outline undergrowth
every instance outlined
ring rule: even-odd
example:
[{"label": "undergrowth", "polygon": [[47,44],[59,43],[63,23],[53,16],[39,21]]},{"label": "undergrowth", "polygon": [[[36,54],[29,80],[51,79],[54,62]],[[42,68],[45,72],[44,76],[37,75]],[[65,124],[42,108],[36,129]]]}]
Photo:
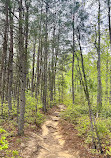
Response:
[{"label": "undergrowth", "polygon": [[[17,135],[18,124],[17,119],[17,103],[14,99],[12,102],[12,110],[9,116],[8,105],[8,104],[6,101],[3,105],[3,115],[0,116],[0,155],[5,155],[6,158],[21,158],[19,152],[16,148],[16,144],[17,146],[18,147],[21,143],[21,139],[16,137]],[[33,130],[37,129],[43,122],[45,118],[44,114],[43,114],[40,112],[42,107],[42,104],[39,98],[37,102],[37,100],[30,92],[26,92],[26,97],[25,114],[25,124],[24,124],[26,132],[29,127],[31,131],[31,129]],[[11,147],[13,142],[14,144],[15,142],[15,149],[14,146],[12,147]],[[1,110],[0,112],[1,114]]]},{"label": "undergrowth", "polygon": [[[87,102],[86,100],[82,98],[81,101],[82,102],[78,104],[79,96],[78,98],[76,97],[75,103],[73,106],[70,95],[69,97],[68,95],[64,101],[64,105],[65,104],[67,108],[66,109],[61,115],[64,119],[69,121],[75,125],[74,128],[76,128],[78,131],[78,135],[83,138],[84,138],[84,142],[90,145],[91,143],[92,145],[92,134],[90,128],[89,111],[88,107]],[[97,131],[99,135],[102,146],[102,147],[104,150],[105,155],[111,155],[111,147],[110,149],[111,141],[111,107],[108,105],[103,106],[98,118],[96,118],[96,111],[97,113],[96,105],[92,104],[92,109],[96,122]],[[94,132],[95,140],[97,140],[96,135]]]}]

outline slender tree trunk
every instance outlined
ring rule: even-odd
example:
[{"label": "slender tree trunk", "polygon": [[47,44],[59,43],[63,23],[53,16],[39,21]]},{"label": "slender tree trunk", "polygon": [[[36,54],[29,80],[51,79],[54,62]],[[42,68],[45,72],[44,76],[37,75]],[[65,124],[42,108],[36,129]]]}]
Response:
[{"label": "slender tree trunk", "polygon": [[57,69],[58,57],[59,49],[60,35],[60,22],[59,25],[58,35],[57,38],[58,36],[57,41],[57,46],[55,50],[56,51],[55,56],[55,67],[54,70],[55,68],[54,75],[54,98],[56,98],[56,77]]},{"label": "slender tree trunk", "polygon": [[11,7],[9,7],[9,11],[10,21],[10,47],[9,60],[8,69],[9,73],[9,77],[8,90],[8,101],[9,111],[12,110],[12,90],[13,76],[13,15],[11,13]]},{"label": "slender tree trunk", "polygon": [[43,76],[42,78],[43,74],[43,69],[42,71],[43,65],[43,43],[42,32],[42,28],[41,30],[42,26],[42,18],[43,4],[43,0],[42,0],[41,5],[41,16],[40,25],[41,29],[40,27],[41,31],[41,33],[40,37],[41,35],[40,40],[40,49],[41,47],[40,52],[40,75],[39,73],[40,77],[39,75],[40,79],[40,85],[41,97],[42,103],[43,101]]},{"label": "slender tree trunk", "polygon": [[40,81],[40,54],[41,50],[40,45],[40,36],[39,38],[39,45],[37,57],[37,79],[36,88],[35,97],[38,101],[39,89],[40,85],[39,87]]},{"label": "slender tree trunk", "polygon": [[72,26],[73,30],[73,47],[72,52],[73,50],[72,63],[72,99],[74,105],[75,96],[74,95],[74,61],[75,47],[75,34],[74,21],[74,13],[73,16]]},{"label": "slender tree trunk", "polygon": [[106,85],[105,98],[105,102],[107,105],[108,101],[108,65],[109,61],[108,58],[108,53],[107,55],[106,68]]},{"label": "slender tree trunk", "polygon": [[[25,69],[26,81],[24,81],[27,82],[28,78],[27,79],[28,69],[27,59],[28,57],[28,41],[29,27],[29,9],[31,1],[32,0],[26,1],[28,0],[25,0],[26,13],[25,14],[25,32],[24,30],[25,36]],[[26,86],[28,85],[25,83],[25,87]]]},{"label": "slender tree trunk", "polygon": [[20,59],[23,59],[20,62],[20,78],[21,84],[20,99],[20,113],[18,127],[18,135],[23,135],[24,133],[24,122],[25,106],[25,90],[26,78],[25,65],[26,64],[25,60],[26,62],[24,46],[23,43],[24,45],[23,30],[23,25],[22,20],[23,22],[22,7],[23,7],[22,4],[22,0],[20,0],[19,5],[19,47]]},{"label": "slender tree trunk", "polygon": [[97,51],[98,55],[97,68],[98,73],[97,76],[98,83],[97,92],[97,105],[98,113],[100,113],[102,105],[102,90],[101,75],[101,61],[100,46],[100,0],[97,2],[99,3],[98,14],[98,46]]},{"label": "slender tree trunk", "polygon": [[[111,14],[110,4],[110,0],[108,0],[108,4],[107,2],[108,6],[108,21],[109,27],[109,31],[110,45],[110,55],[111,53],[111,17],[110,12]],[[109,103],[111,106],[111,62],[110,65],[110,90]]]},{"label": "slender tree trunk", "polygon": [[19,104],[20,100],[19,102],[19,85],[18,83],[17,92],[17,123],[19,123],[19,115],[20,111]]},{"label": "slender tree trunk", "polygon": [[47,62],[48,48],[48,1],[46,4],[46,15],[45,30],[45,48],[44,63],[44,82],[43,97],[43,109],[45,113],[47,111],[46,107],[47,101]]},{"label": "slender tree trunk", "polygon": [[34,87],[34,82],[35,70],[34,72],[35,66],[35,54],[36,44],[36,40],[35,38],[34,44],[33,48],[34,46],[33,51],[33,57],[32,70],[32,76],[31,87],[32,95],[33,97]]},{"label": "slender tree trunk", "polygon": [[6,0],[5,5],[5,26],[4,33],[3,46],[2,59],[1,68],[0,81],[1,85],[0,88],[1,102],[1,112],[3,115],[3,106],[5,94],[5,90],[6,80],[6,72],[7,58],[7,50],[8,36],[8,0]]},{"label": "slender tree trunk", "polygon": [[63,83],[64,77],[62,72],[62,94],[61,92],[62,104],[63,102],[64,90]]},{"label": "slender tree trunk", "polygon": [[[100,139],[96,125],[95,118],[92,111],[90,99],[88,87],[86,75],[84,66],[84,62],[82,53],[82,49],[80,41],[81,40],[79,28],[78,30],[79,36],[78,40],[80,49],[80,53],[81,59],[82,69],[84,80],[84,81],[83,83],[82,76],[81,74],[81,79],[84,90],[86,97],[86,98],[88,102],[89,112],[89,116],[91,125],[92,137],[92,142],[95,149],[96,149],[96,147],[94,135],[94,128],[95,130],[98,142],[99,148],[101,153],[103,153],[102,147]],[[80,73],[80,70],[79,71]]]},{"label": "slender tree trunk", "polygon": [[36,71],[37,75],[36,86],[35,97],[37,100],[38,103],[38,98],[40,86],[41,71],[42,69],[42,3],[41,5],[41,13],[40,22],[39,26],[40,24],[39,29],[39,44],[37,58],[37,66]]},{"label": "slender tree trunk", "polygon": [[51,89],[50,93],[51,93],[50,97],[52,98],[50,98],[51,104],[50,102],[51,106],[54,98],[54,63],[55,63],[54,59],[54,55],[55,41],[55,30],[56,30],[55,26],[55,22],[54,20],[53,32],[53,36],[52,49],[52,57],[51,70],[52,68],[51,77]]}]

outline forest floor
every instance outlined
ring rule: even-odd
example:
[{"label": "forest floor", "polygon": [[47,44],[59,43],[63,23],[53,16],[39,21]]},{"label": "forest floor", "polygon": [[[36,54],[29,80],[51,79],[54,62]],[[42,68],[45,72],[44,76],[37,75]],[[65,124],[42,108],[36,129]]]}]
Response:
[{"label": "forest floor", "polygon": [[21,147],[20,154],[23,158],[99,158],[102,156],[96,155],[92,155],[89,151],[91,150],[84,144],[84,140],[77,135],[77,131],[75,130],[73,125],[64,120],[61,120],[60,116],[60,112],[66,109],[64,105],[60,105],[51,109],[47,116],[46,120],[43,124],[41,128],[41,132],[37,133],[33,132],[29,132],[29,137],[27,141],[21,143]]},{"label": "forest floor", "polygon": [[[54,106],[52,109],[48,110],[47,114],[45,116],[46,118],[41,127],[37,127],[39,126],[35,124],[25,124],[25,135],[20,137],[21,136],[17,136],[17,127],[14,127],[14,124],[15,120],[13,120],[11,124],[11,121],[9,127],[9,122],[6,121],[3,125],[4,130],[5,129],[9,132],[9,136],[7,138],[9,145],[7,152],[4,152],[0,151],[0,157],[5,158],[13,157],[13,152],[18,151],[20,157],[25,158],[107,158],[104,156],[95,154],[91,154],[91,150],[90,146],[89,146],[84,143],[84,139],[79,136],[78,135],[78,131],[73,127],[75,126],[68,121],[67,121],[62,118],[61,117],[61,112],[65,110],[65,106],[63,105],[57,105],[59,106]],[[18,158],[18,156],[14,156],[16,157]]]}]

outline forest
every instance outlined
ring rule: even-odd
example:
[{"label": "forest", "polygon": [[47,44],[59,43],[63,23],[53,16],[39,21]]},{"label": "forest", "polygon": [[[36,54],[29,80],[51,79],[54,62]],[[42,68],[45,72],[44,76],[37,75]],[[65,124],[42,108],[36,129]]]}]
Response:
[{"label": "forest", "polygon": [[[5,158],[58,158],[61,156],[65,158],[97,158],[110,158],[111,156],[111,1],[109,0],[36,0],[0,0],[0,157]],[[50,136],[54,137],[52,130],[60,128],[59,127],[64,129],[69,126],[72,130],[70,135],[67,128],[66,135],[71,137],[70,140],[80,140],[71,148],[75,151],[74,146],[81,153],[78,144],[82,142],[81,148],[84,152],[78,156],[73,154],[68,156],[67,154],[63,156],[58,154],[63,151],[60,145],[61,151],[56,152],[58,156],[54,157],[55,151],[51,156],[47,155],[40,156],[42,150],[39,146],[34,156],[34,150],[31,156],[31,146],[27,149],[24,145],[26,141],[31,145],[30,141],[36,139],[36,143],[39,136],[45,136],[45,139],[49,139],[50,143],[47,147],[47,152],[51,147],[53,139],[46,137],[47,128],[49,128]],[[46,122],[51,122],[50,117],[52,120],[58,122],[58,125],[53,123],[54,127]],[[29,153],[29,157],[24,154],[25,149]],[[52,118],[52,115],[56,115],[57,119]],[[43,135],[39,135],[41,130],[43,130]],[[34,134],[37,134],[36,138]],[[64,148],[64,154],[66,151]],[[37,154],[39,150],[40,154]]]}]

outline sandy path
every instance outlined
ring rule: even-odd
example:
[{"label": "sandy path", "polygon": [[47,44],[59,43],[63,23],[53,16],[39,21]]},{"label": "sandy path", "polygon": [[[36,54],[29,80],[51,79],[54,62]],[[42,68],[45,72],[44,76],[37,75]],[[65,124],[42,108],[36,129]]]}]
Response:
[{"label": "sandy path", "polygon": [[61,133],[60,135],[58,124],[60,117],[59,115],[60,111],[64,110],[64,105],[59,105],[59,108],[60,110],[57,109],[45,122],[42,127],[42,134],[40,135],[34,134],[36,133],[31,133],[31,138],[28,140],[27,145],[22,144],[20,145],[25,147],[24,148],[22,151],[22,155],[20,155],[24,158],[79,158],[79,155],[77,151],[76,151],[73,153],[72,153],[69,151],[63,149],[64,143],[65,143],[64,138],[63,140]]}]

